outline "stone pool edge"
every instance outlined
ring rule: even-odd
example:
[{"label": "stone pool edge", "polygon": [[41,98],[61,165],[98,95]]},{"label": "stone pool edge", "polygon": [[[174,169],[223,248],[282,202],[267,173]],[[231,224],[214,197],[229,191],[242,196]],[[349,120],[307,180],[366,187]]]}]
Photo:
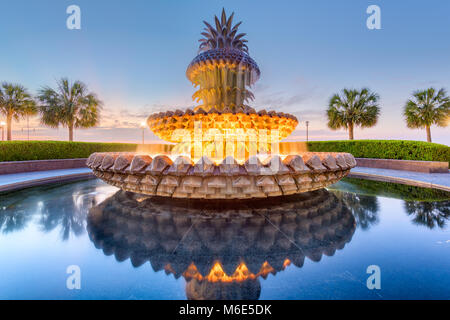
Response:
[{"label": "stone pool edge", "polygon": [[348,178],[352,178],[368,180],[384,182],[395,183],[413,186],[425,188],[437,189],[445,191],[450,192],[450,187],[444,185],[436,184],[429,182],[412,179],[405,178],[385,175],[381,175],[368,173],[358,172],[350,172],[347,176]]},{"label": "stone pool edge", "polygon": [[[7,184],[0,185],[0,192],[5,192],[18,190],[47,184],[67,182],[88,179],[96,178],[91,171],[76,173],[65,174],[61,173],[61,170],[57,170],[60,171],[56,175],[33,179],[26,180]],[[386,175],[382,175],[352,171],[346,177],[385,182],[397,183],[414,186],[428,188],[438,189],[450,192],[450,187],[429,182]]]}]

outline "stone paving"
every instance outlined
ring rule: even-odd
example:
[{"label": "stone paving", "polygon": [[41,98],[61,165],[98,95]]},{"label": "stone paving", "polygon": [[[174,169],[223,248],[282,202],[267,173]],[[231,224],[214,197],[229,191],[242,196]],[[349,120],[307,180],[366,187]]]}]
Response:
[{"label": "stone paving", "polygon": [[[356,167],[351,170],[351,174],[363,174],[399,178],[436,185],[443,186],[450,188],[450,173],[435,173],[431,174],[425,173],[395,170],[394,170],[361,167]],[[17,184],[24,185],[28,182],[31,182],[44,179],[61,178],[65,176],[85,174],[89,178],[91,171],[89,168],[77,168],[75,169],[68,169],[32,172],[0,175],[0,187]]]}]

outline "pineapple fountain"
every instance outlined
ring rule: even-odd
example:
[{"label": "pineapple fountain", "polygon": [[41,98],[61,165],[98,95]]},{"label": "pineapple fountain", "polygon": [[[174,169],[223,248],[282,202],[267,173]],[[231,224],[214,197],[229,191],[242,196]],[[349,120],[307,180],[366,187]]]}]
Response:
[{"label": "pineapple fountain", "polygon": [[150,115],[147,120],[148,126],[160,139],[177,144],[172,149],[171,158],[166,154],[116,153],[94,153],[87,159],[87,164],[96,176],[108,183],[124,190],[154,196],[194,199],[248,199],[290,195],[323,188],[340,180],[356,165],[354,157],[347,153],[298,152],[293,154],[280,152],[279,142],[290,135],[299,122],[295,116],[280,112],[262,110],[258,111],[245,104],[254,98],[249,88],[259,79],[260,73],[259,67],[249,55],[244,33],[237,33],[241,22],[233,26],[233,14],[227,18],[224,9],[220,18],[215,17],[215,27],[204,21],[206,27],[200,42],[200,53],[189,65],[186,72],[187,77],[198,89],[192,98],[201,104],[192,109],[161,112]]}]

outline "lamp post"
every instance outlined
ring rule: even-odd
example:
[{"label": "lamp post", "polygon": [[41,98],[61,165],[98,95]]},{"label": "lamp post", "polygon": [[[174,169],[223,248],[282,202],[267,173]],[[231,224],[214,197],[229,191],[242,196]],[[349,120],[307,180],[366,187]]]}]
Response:
[{"label": "lamp post", "polygon": [[306,140],[308,143],[309,137],[309,131],[308,133],[309,129],[309,121],[306,121]]},{"label": "lamp post", "polygon": [[4,141],[4,128],[6,124],[3,120],[1,123],[0,121],[0,126],[2,130],[2,141]]},{"label": "lamp post", "polygon": [[142,143],[144,146],[145,142],[145,132],[146,124],[144,120],[143,122],[141,122],[140,126],[142,130]]}]

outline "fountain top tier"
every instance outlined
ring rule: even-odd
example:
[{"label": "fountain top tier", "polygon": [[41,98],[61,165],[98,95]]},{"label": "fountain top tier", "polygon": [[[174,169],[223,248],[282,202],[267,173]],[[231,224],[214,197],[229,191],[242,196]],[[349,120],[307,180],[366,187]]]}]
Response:
[{"label": "fountain top tier", "polygon": [[189,64],[186,74],[189,80],[196,86],[200,87],[198,91],[193,95],[193,99],[197,101],[203,101],[203,105],[199,106],[207,111],[212,108],[214,108],[220,111],[226,108],[234,109],[240,107],[243,103],[253,99],[254,97],[247,87],[252,85],[259,79],[260,71],[256,63],[248,54],[247,40],[245,38],[246,33],[237,33],[241,22],[233,26],[233,22],[234,12],[227,18],[224,8],[220,19],[215,16],[215,27],[211,26],[208,22],[204,21],[205,27],[204,32],[201,33],[204,38],[200,39],[199,51],[203,51]]},{"label": "fountain top tier", "polygon": [[247,40],[245,38],[246,33],[237,33],[241,22],[233,26],[233,22],[234,12],[227,18],[224,8],[220,19],[215,15],[215,27],[204,20],[205,27],[204,32],[201,33],[204,38],[200,39],[200,43],[199,50],[202,52],[189,64],[186,74],[188,78],[195,86],[199,87],[198,91],[193,94],[193,100],[204,103],[196,108],[201,108],[207,111],[214,109],[220,112],[226,109],[233,111],[238,108],[242,107],[244,103],[254,99],[253,93],[247,88],[258,80],[260,75],[260,70],[256,63],[248,54]]}]

